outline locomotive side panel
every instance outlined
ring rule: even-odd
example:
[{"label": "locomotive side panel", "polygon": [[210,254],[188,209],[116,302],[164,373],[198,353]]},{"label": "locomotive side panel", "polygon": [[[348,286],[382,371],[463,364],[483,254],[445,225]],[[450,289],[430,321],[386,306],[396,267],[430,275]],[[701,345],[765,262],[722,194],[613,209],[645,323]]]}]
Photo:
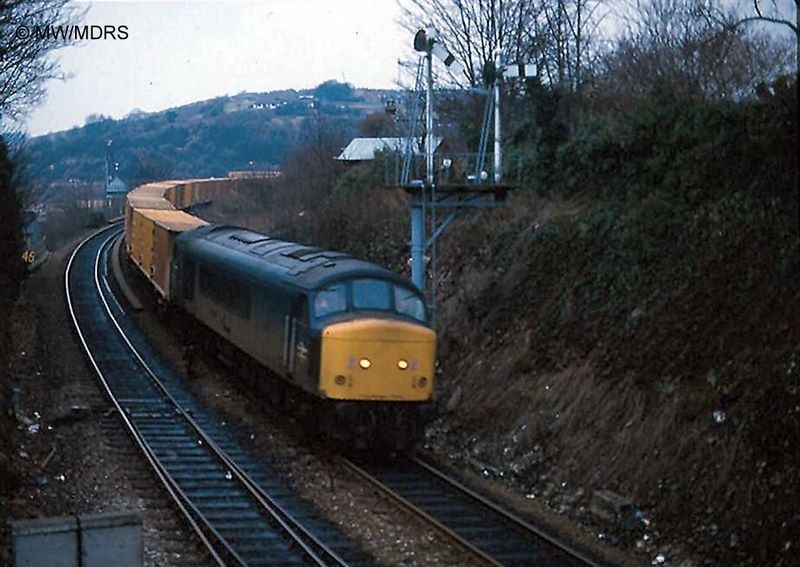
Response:
[{"label": "locomotive side panel", "polygon": [[277,372],[282,368],[284,359],[285,318],[288,314],[289,296],[281,290],[263,286],[259,286],[257,290],[256,303],[256,323],[263,338],[256,348],[256,359],[269,368]]},{"label": "locomotive side panel", "polygon": [[232,345],[277,374],[310,393],[318,394],[318,381],[310,372],[308,349],[312,341],[302,306],[306,300],[301,296],[280,288],[252,284],[233,271],[229,272],[212,265],[196,262],[196,267],[191,300],[187,300],[185,292],[181,299],[181,306],[194,317]]},{"label": "locomotive side panel", "polygon": [[249,285],[245,282],[237,281],[234,275],[208,264],[198,262],[195,296],[193,304],[193,315],[227,341],[235,345],[242,345],[248,342],[247,336],[252,332],[251,326],[252,294]]}]

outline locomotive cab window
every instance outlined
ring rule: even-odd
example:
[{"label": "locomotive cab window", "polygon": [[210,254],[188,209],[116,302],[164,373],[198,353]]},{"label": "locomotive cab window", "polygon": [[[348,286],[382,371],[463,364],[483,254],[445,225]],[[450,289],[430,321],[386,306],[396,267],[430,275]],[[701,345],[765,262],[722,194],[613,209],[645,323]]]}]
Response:
[{"label": "locomotive cab window", "polygon": [[396,286],[394,289],[394,298],[396,311],[402,315],[408,316],[425,323],[426,317],[424,302],[418,293],[406,288]]},{"label": "locomotive cab window", "polygon": [[336,284],[327,287],[316,292],[313,302],[313,311],[316,319],[344,311],[347,307],[345,288],[345,284]]},{"label": "locomotive cab window", "polygon": [[353,306],[357,309],[367,309],[388,310],[392,310],[391,284],[385,281],[374,279],[358,279],[352,281],[353,299]]}]

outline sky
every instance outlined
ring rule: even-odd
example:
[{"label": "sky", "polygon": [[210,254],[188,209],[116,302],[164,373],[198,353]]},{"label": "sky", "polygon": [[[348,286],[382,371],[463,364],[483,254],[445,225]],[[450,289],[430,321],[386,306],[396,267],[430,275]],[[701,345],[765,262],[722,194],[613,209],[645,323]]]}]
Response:
[{"label": "sky", "polygon": [[[397,59],[409,59],[413,38],[398,22],[401,12],[396,0],[226,0],[169,2],[158,0],[131,2],[104,0],[92,3],[77,2],[77,8],[87,10],[81,25],[127,27],[127,39],[91,39],[53,52],[68,80],[48,82],[46,99],[31,111],[26,122],[27,134],[34,136],[83,124],[90,113],[122,118],[135,109],[151,112],[224,95],[295,88],[311,88],[329,79],[348,82],[357,87],[394,88],[400,75]],[[761,0],[764,7],[793,15],[793,0]],[[738,6],[749,15],[751,8],[750,0],[720,0]],[[786,29],[769,25],[770,33],[786,33]]]},{"label": "sky", "polygon": [[133,109],[151,112],[219,96],[293,88],[310,88],[330,79],[349,82],[357,87],[392,88],[396,86],[399,59],[408,52],[413,38],[397,23],[401,11],[394,0],[295,0],[219,1],[204,2],[94,2],[77,6],[88,10],[80,24],[104,26],[127,26],[127,39],[90,39],[54,52],[68,80],[47,82],[47,99],[31,112],[25,124],[28,134],[34,136],[83,124],[88,114],[102,114],[121,119]]}]

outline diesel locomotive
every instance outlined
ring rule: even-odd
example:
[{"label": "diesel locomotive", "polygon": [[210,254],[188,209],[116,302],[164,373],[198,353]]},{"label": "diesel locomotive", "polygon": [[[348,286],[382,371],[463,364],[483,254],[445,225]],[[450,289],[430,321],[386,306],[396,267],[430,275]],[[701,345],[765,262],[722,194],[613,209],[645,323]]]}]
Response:
[{"label": "diesel locomotive", "polygon": [[[271,387],[291,392],[287,398],[303,408],[302,416],[332,439],[347,440],[365,447],[386,443],[401,447],[419,436],[433,391],[436,333],[429,327],[424,297],[407,279],[383,268],[345,254],[276,239],[268,235],[233,226],[210,225],[174,206],[173,200],[196,201],[204,196],[203,181],[159,183],[134,190],[128,200],[126,214],[126,242],[129,256],[151,282],[157,294],[215,337],[223,351],[269,370]],[[215,191],[220,191],[219,180],[215,180]],[[165,203],[153,198],[160,193]],[[186,199],[187,190],[194,198]]]}]

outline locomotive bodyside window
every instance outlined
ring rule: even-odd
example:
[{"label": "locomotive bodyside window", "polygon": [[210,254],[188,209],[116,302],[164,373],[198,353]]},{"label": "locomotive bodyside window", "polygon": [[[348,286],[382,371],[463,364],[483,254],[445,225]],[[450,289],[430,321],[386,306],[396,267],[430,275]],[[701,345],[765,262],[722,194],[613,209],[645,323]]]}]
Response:
[{"label": "locomotive bodyside window", "polygon": [[246,319],[250,317],[251,305],[251,292],[248,284],[210,270],[203,266],[200,270],[200,291],[205,296],[238,317]]},{"label": "locomotive bodyside window", "polygon": [[227,279],[228,286],[228,293],[225,298],[225,302],[230,310],[233,313],[244,319],[249,319],[250,311],[251,295],[249,286],[245,283],[231,279]]}]

